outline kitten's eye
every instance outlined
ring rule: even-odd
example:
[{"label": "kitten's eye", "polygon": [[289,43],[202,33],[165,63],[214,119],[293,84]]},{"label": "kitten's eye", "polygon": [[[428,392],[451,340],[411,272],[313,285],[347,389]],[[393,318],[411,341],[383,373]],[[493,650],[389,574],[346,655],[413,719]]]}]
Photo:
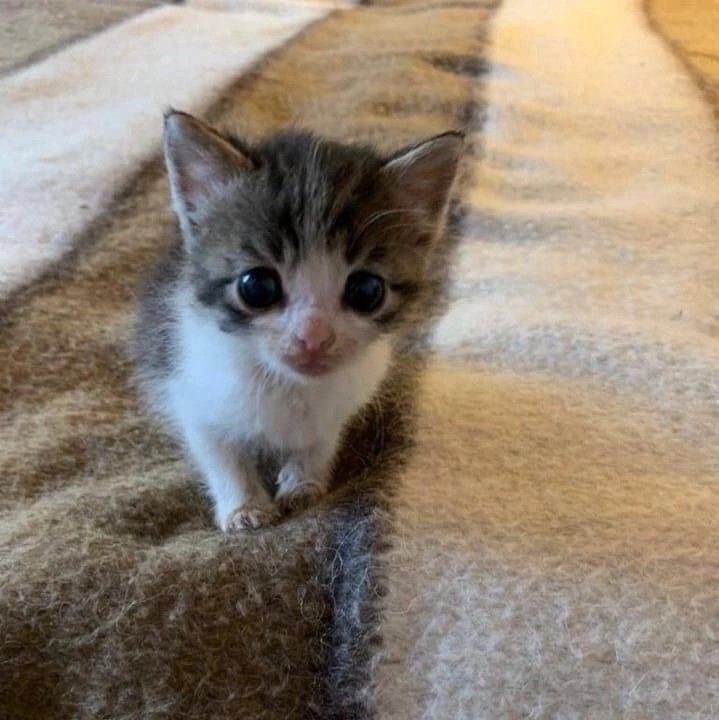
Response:
[{"label": "kitten's eye", "polygon": [[268,308],[281,300],[283,295],[281,281],[277,273],[273,269],[258,267],[245,272],[238,278],[238,292],[243,301],[250,307],[261,309]]},{"label": "kitten's eye", "polygon": [[343,300],[346,305],[357,312],[364,313],[369,313],[377,309],[384,299],[385,291],[384,282],[381,277],[366,271],[358,271],[349,275],[346,283]]}]

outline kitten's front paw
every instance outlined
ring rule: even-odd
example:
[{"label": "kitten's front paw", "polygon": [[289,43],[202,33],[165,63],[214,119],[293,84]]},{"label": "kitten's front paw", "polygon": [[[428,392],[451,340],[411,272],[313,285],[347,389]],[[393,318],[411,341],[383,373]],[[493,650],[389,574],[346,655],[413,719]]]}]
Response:
[{"label": "kitten's front paw", "polygon": [[289,468],[283,468],[279,474],[277,483],[278,487],[275,500],[282,512],[292,512],[307,508],[318,501],[326,492],[324,484],[309,480],[304,480]]},{"label": "kitten's front paw", "polygon": [[230,514],[225,523],[223,529],[226,532],[234,532],[250,530],[256,530],[273,524],[279,519],[280,515],[278,508],[274,504],[268,503],[257,503],[249,502],[244,505],[236,509]]},{"label": "kitten's front paw", "polygon": [[276,501],[283,512],[294,512],[308,507],[316,503],[325,493],[325,488],[315,482],[305,482],[285,491],[278,490],[276,497]]}]

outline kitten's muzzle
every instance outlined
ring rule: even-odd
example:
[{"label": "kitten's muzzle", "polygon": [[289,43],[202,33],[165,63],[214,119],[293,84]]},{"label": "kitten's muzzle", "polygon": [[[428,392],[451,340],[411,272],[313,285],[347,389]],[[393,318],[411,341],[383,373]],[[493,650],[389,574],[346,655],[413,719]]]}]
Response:
[{"label": "kitten's muzzle", "polygon": [[336,341],[336,334],[327,321],[319,317],[313,317],[304,323],[293,337],[293,345],[290,353],[286,354],[282,359],[291,367],[302,374],[319,375],[328,372],[333,366],[329,353]]},{"label": "kitten's muzzle", "polygon": [[315,352],[300,352],[293,354],[287,354],[282,357],[283,362],[297,372],[302,374],[315,376],[324,374],[330,371],[336,364],[336,358],[331,358],[323,351]]},{"label": "kitten's muzzle", "polygon": [[311,359],[326,353],[334,344],[337,336],[326,318],[319,315],[312,315],[303,322],[293,336],[293,354]]},{"label": "kitten's muzzle", "polygon": [[308,376],[320,376],[329,373],[334,367],[334,365],[322,359],[304,361],[299,361],[292,357],[286,355],[283,359],[286,364],[296,372]]}]

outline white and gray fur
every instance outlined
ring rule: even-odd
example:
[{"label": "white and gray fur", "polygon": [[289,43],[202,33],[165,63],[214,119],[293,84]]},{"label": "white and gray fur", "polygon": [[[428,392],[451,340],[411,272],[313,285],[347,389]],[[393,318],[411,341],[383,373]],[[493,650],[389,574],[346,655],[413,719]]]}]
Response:
[{"label": "white and gray fur", "polygon": [[[214,504],[216,523],[224,531],[262,527],[276,520],[281,512],[308,504],[326,491],[340,437],[349,420],[372,398],[391,365],[399,340],[421,318],[431,290],[429,254],[442,227],[462,145],[462,135],[448,132],[383,158],[368,148],[329,142],[303,132],[284,132],[254,146],[221,134],[187,114],[171,111],[165,118],[165,155],[179,239],[150,282],[141,302],[136,347],[138,375],[148,400],[178,434],[201,473]],[[309,317],[327,328],[334,340],[324,359],[330,369],[319,376],[303,374],[284,361]],[[246,306],[235,290],[239,274],[256,266],[273,268],[281,278],[285,296],[281,305],[260,312]],[[382,276],[386,289],[383,302],[372,314],[359,314],[341,304],[347,274],[359,268]],[[269,484],[261,482],[266,458],[272,458],[278,471]]]}]

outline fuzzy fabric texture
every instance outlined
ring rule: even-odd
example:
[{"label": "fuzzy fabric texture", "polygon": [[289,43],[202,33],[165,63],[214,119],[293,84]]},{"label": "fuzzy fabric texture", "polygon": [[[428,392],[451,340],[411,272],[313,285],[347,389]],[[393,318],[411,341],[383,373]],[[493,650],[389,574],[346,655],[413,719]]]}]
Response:
[{"label": "fuzzy fabric texture", "polygon": [[[0,269],[0,716],[9,720],[41,718],[456,718],[707,719],[716,717],[719,668],[719,345],[716,125],[705,97],[632,1],[504,0],[486,40],[493,4],[461,0],[423,0],[338,8],[346,3],[202,0],[187,7],[152,10],[0,81],[0,94],[17,93],[13,130],[26,138],[20,119],[31,105],[59,154],[26,150],[15,186],[0,186],[19,205],[10,229],[49,226],[61,240],[49,254],[41,233],[25,233],[21,254]],[[434,354],[420,371],[409,360],[393,373],[379,398],[348,434],[332,494],[319,506],[256,535],[223,536],[215,530],[192,471],[179,451],[137,407],[126,354],[137,284],[168,241],[172,223],[164,174],[157,157],[164,92],[169,35],[188,53],[178,88],[194,110],[217,97],[202,115],[250,139],[292,123],[334,138],[377,143],[383,152],[454,126],[472,133],[453,223],[457,242],[446,313],[426,343]],[[139,68],[150,99],[126,111],[105,92],[105,82],[135,97],[121,70]],[[106,68],[79,85],[65,69],[73,52]],[[76,136],[103,140],[69,145],[52,113],[74,118]],[[98,153],[91,184],[80,182],[87,152]],[[41,70],[50,89],[44,100],[34,79]],[[92,185],[102,198],[80,213]],[[0,164],[16,140],[4,132]],[[207,67],[194,74],[190,48]],[[172,16],[175,30],[147,19]]]},{"label": "fuzzy fabric texture", "polygon": [[29,3],[24,0],[3,0],[0,4],[0,75],[7,74],[38,61],[83,38],[91,35],[149,7],[161,4],[161,0],[87,0],[81,3],[70,0],[39,0]]},{"label": "fuzzy fabric texture", "polygon": [[479,142],[485,150],[464,197],[467,207],[452,285],[453,301],[433,337],[439,355],[456,363],[427,373],[419,402],[417,444],[393,502],[396,523],[386,571],[390,579],[381,630],[386,649],[377,691],[381,718],[509,719],[514,718],[712,718],[719,714],[719,487],[719,246],[717,242],[719,162],[716,126],[699,90],[647,24],[635,2],[598,2],[507,0],[494,19],[486,95],[488,112]]},{"label": "fuzzy fabric texture", "polygon": [[[322,505],[264,532],[226,537],[216,531],[192,471],[179,451],[137,407],[126,356],[137,285],[172,236],[167,184],[159,160],[150,160],[127,181],[108,210],[72,237],[72,251],[35,281],[4,299],[0,337],[3,490],[0,513],[0,705],[6,718],[246,718],[368,717],[370,707],[379,575],[376,552],[386,542],[389,501],[382,487],[393,487],[411,442],[413,368],[399,367],[386,387],[387,401],[374,404],[349,438],[338,466],[339,487]],[[204,116],[252,139],[289,124],[300,124],[330,137],[378,143],[385,152],[475,118],[474,77],[454,68],[482,54],[489,9],[438,5],[339,11],[309,27],[244,73],[244,48],[237,49],[237,79]],[[149,47],[166,43],[164,26],[148,27],[145,15],[68,50],[77,53],[133,28],[144,28],[140,42]],[[213,10],[218,26],[239,27],[239,41],[251,16]],[[114,159],[135,142],[127,134],[109,152]],[[189,43],[197,23],[185,22]],[[120,183],[108,162],[109,182]],[[27,214],[38,206],[28,199]]]},{"label": "fuzzy fabric texture", "polygon": [[249,10],[235,14],[165,6],[143,13],[6,78],[0,85],[0,124],[3,128],[3,147],[0,156],[0,176],[13,180],[0,184],[0,266],[0,296],[29,281],[73,246],[77,233],[108,204],[117,190],[158,145],[158,119],[163,109],[173,105],[195,111],[206,107],[238,73],[307,24],[326,13],[328,8],[290,7],[284,15]]}]

